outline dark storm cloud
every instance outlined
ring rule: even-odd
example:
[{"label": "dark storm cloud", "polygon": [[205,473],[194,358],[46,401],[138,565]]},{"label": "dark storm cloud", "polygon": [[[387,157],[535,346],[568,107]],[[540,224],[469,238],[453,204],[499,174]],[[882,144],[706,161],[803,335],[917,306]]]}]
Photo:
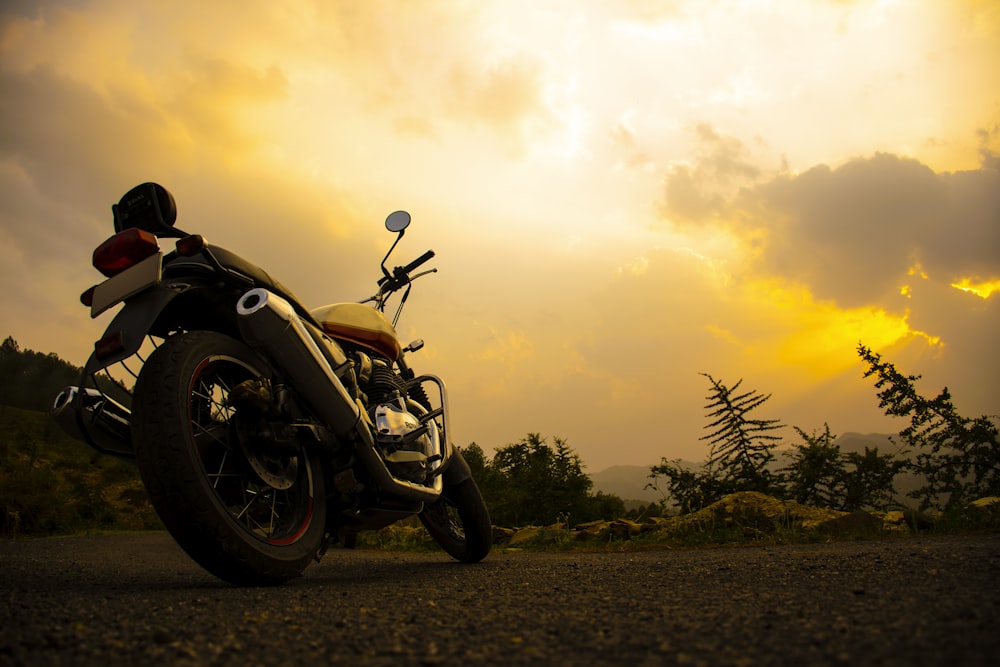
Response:
[{"label": "dark storm cloud", "polygon": [[755,250],[754,273],[780,277],[809,286],[817,298],[834,300],[843,307],[889,303],[912,278],[911,271],[925,272],[930,278],[946,284],[965,278],[984,280],[1000,278],[1000,162],[986,146],[990,133],[984,133],[981,168],[966,171],[939,173],[919,161],[886,153],[853,159],[836,168],[820,165],[798,174],[782,173],[765,178],[751,162],[747,146],[706,126],[698,126],[702,157],[694,164],[673,167],[665,177],[662,216],[677,228],[721,225],[753,245]]},{"label": "dark storm cloud", "polygon": [[881,302],[890,293],[898,293],[912,268],[919,267],[936,281],[949,282],[965,277],[994,278],[1000,276],[1000,172],[989,168],[953,173],[936,173],[918,161],[881,153],[869,158],[855,159],[835,169],[819,166],[797,176],[781,176],[766,184],[743,193],[737,207],[764,230],[765,238],[759,258],[760,268],[809,285],[819,298],[832,298],[845,308]]}]

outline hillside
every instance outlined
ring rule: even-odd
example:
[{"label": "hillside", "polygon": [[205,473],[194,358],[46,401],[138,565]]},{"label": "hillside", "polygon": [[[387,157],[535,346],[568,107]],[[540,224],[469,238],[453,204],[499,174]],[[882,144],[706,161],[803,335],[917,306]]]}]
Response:
[{"label": "hillside", "polygon": [[100,454],[63,433],[48,414],[0,404],[0,536],[64,534],[92,530],[152,529],[160,527],[134,466],[126,462]]}]

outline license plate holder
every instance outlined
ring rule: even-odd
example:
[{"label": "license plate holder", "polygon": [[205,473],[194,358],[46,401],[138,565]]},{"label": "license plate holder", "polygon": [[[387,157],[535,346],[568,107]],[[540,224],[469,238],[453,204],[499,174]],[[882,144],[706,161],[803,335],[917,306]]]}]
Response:
[{"label": "license plate holder", "polygon": [[153,255],[122,272],[97,285],[94,291],[90,317],[95,318],[109,308],[140,292],[161,282],[162,270],[162,253],[158,252]]}]

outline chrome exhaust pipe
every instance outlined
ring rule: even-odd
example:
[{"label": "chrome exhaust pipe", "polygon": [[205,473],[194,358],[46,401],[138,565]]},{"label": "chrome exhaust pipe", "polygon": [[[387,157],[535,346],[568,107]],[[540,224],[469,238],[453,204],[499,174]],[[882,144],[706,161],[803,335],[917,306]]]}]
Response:
[{"label": "chrome exhaust pipe", "polygon": [[76,386],[68,386],[59,393],[54,400],[50,413],[56,422],[68,435],[93,447],[100,452],[127,458],[133,458],[135,454],[132,446],[130,425],[131,415],[129,409],[93,388],[82,389]]},{"label": "chrome exhaust pipe", "polygon": [[[374,437],[359,407],[347,391],[334,369],[348,364],[347,357],[337,344],[304,323],[287,301],[266,289],[256,288],[245,293],[237,303],[238,325],[245,340],[272,365],[291,380],[308,406],[336,436],[351,439],[363,463],[380,488],[404,499],[421,502],[433,502],[439,498],[443,487],[442,475],[433,475],[433,488],[393,477],[376,448]],[[446,451],[432,453],[444,458]]]}]

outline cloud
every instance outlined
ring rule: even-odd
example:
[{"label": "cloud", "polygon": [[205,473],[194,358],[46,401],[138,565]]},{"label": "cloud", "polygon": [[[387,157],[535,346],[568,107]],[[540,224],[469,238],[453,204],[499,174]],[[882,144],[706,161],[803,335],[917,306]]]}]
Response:
[{"label": "cloud", "polygon": [[480,123],[496,131],[505,138],[511,153],[519,154],[524,150],[524,146],[534,133],[543,132],[554,124],[554,119],[547,109],[542,97],[540,63],[522,55],[509,58],[492,65],[485,71],[475,71],[462,66],[457,66],[452,75],[447,95],[452,101],[448,106],[452,115],[476,123]]},{"label": "cloud", "polygon": [[760,177],[762,170],[754,163],[750,151],[742,141],[734,137],[724,135],[708,124],[699,122],[693,130],[698,143],[698,156],[693,164],[678,164],[669,168],[665,177],[664,190],[665,198],[661,206],[662,216],[676,224],[703,223],[726,212],[729,207],[728,201],[740,187],[754,182]]},{"label": "cloud", "polygon": [[783,175],[741,194],[734,212],[763,231],[765,238],[758,259],[757,270],[807,284],[819,298],[831,298],[847,308],[885,302],[902,288],[910,269],[919,265],[937,281],[949,283],[966,276],[994,277],[1000,274],[1000,171],[989,169],[939,174],[917,161],[888,154],[878,154],[873,157],[854,159],[835,169],[820,165],[800,175]]},{"label": "cloud", "polygon": [[[818,299],[831,299],[846,309],[878,304],[900,312],[909,306],[900,294],[916,269],[947,285],[965,278],[988,280],[1000,278],[1000,172],[986,147],[980,169],[938,173],[920,161],[887,153],[851,159],[834,168],[820,164],[801,173],[759,168],[750,150],[738,139],[726,137],[707,125],[698,125],[699,157],[693,164],[675,165],[665,173],[661,216],[675,229],[723,229],[743,240],[754,259],[748,268],[752,275],[776,277],[807,286]],[[989,134],[984,132],[981,140],[985,147]]]}]

